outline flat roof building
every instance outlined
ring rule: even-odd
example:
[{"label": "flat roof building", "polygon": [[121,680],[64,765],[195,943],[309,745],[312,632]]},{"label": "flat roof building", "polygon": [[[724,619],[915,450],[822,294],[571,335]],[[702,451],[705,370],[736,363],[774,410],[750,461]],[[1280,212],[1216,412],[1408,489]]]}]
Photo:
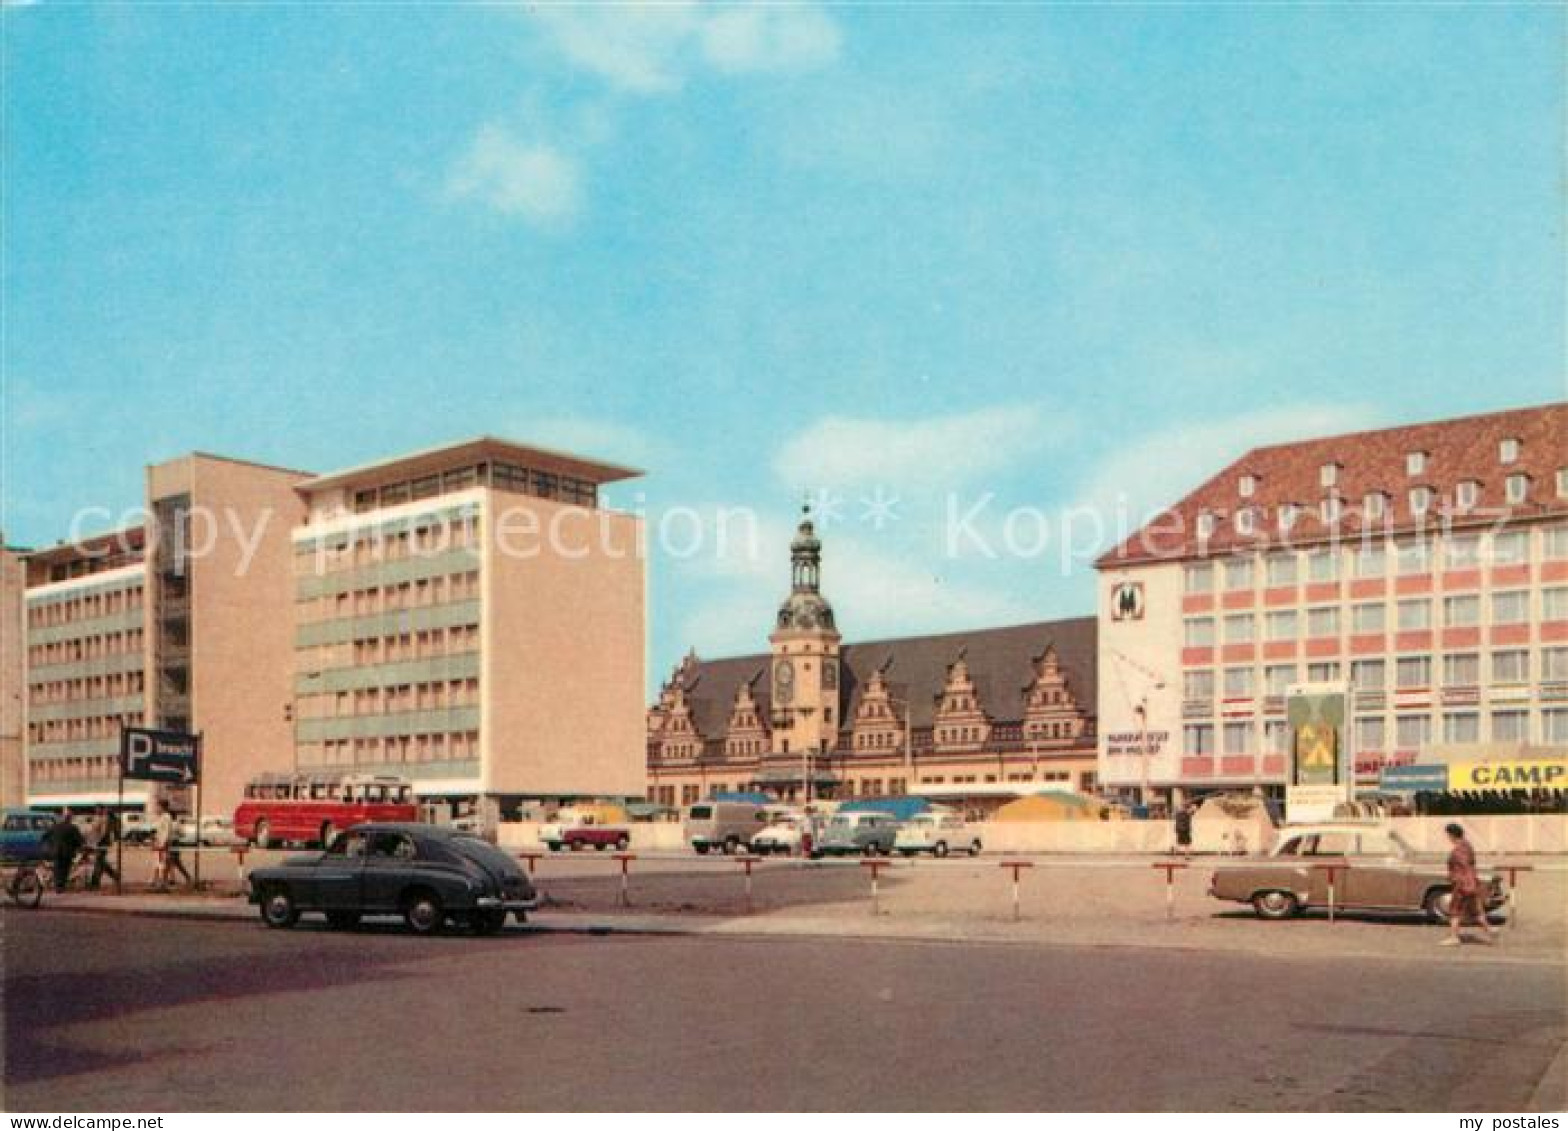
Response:
[{"label": "flat roof building", "polygon": [[[641,794],[644,603],[640,521],[598,506],[599,486],[637,473],[629,469],[491,438],[480,438],[323,476],[198,453],[147,468],[146,525],[26,555],[26,797],[44,805],[114,803],[119,731],[124,725],[148,725],[203,734],[203,809],[219,813],[234,809],[248,780],[260,774],[310,769],[401,773],[425,796],[505,806],[521,798]],[[126,801],[144,805],[148,788],[127,782]]]}]

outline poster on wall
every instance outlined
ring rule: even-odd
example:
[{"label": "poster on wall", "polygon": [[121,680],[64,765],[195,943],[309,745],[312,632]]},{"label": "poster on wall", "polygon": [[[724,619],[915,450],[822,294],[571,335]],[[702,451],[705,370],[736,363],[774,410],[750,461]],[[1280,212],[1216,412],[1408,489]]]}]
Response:
[{"label": "poster on wall", "polygon": [[1349,713],[1350,687],[1343,683],[1295,685],[1286,690],[1286,712],[1288,733],[1286,818],[1293,822],[1332,819],[1337,805],[1353,799],[1353,753],[1350,749]]}]

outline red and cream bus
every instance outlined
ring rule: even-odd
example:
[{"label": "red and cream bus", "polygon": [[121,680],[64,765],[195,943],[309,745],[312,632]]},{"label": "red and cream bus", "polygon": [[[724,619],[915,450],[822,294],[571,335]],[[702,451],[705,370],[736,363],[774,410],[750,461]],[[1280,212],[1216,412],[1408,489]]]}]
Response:
[{"label": "red and cream bus", "polygon": [[397,777],[320,773],[261,775],[246,785],[244,799],[234,814],[234,832],[262,849],[290,843],[327,845],[339,831],[369,821],[416,821],[419,815],[410,783]]}]

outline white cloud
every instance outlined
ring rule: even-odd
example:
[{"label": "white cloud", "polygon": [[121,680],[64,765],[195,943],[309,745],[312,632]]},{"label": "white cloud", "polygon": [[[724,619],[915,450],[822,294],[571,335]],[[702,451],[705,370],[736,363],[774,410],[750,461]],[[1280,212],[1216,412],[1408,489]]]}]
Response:
[{"label": "white cloud", "polygon": [[1096,513],[1122,529],[1110,529],[1107,541],[1130,532],[1148,518],[1208,480],[1230,462],[1254,447],[1373,427],[1380,423],[1376,409],[1364,404],[1304,403],[1247,412],[1206,422],[1174,425],[1131,438],[1099,463],[1086,477],[1072,508]]},{"label": "white cloud", "polygon": [[803,71],[826,65],[837,59],[843,39],[837,24],[819,8],[808,6],[739,6],[723,8],[707,20],[702,29],[703,56],[717,69],[726,73]]},{"label": "white cloud", "polygon": [[664,93],[680,88],[691,73],[705,66],[725,74],[801,71],[831,63],[839,53],[841,37],[837,24],[820,8],[808,4],[774,7],[739,5],[712,6],[693,3],[548,6],[529,10],[552,44],[569,62],[622,90],[642,95]]},{"label": "white cloud", "polygon": [[493,123],[482,126],[452,171],[448,189],[458,197],[480,200],[500,213],[519,216],[540,226],[558,226],[571,222],[581,205],[580,178],[576,161],[551,145],[523,143],[502,127]]},{"label": "white cloud", "polygon": [[[823,486],[841,488],[879,484],[897,491],[918,491],[976,482],[1009,469],[1041,450],[1045,439],[1044,414],[1040,406],[1024,404],[989,408],[963,414],[908,421],[893,421],[827,416],[784,443],[774,460],[774,471],[791,488]],[[1053,431],[1064,426],[1060,420],[1052,421]]]}]

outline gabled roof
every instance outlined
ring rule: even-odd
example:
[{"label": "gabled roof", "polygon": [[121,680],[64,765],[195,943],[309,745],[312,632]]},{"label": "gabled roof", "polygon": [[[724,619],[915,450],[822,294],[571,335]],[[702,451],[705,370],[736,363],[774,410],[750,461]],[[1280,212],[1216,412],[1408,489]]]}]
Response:
[{"label": "gabled roof", "polygon": [[[937,700],[946,683],[948,667],[962,652],[983,708],[994,722],[1015,722],[1023,719],[1024,691],[1035,679],[1034,660],[1054,645],[1069,690],[1080,708],[1093,715],[1096,705],[1096,622],[1092,616],[962,632],[850,644],[841,647],[841,730],[851,727],[864,689],[876,669],[884,667],[890,696],[912,704],[911,726],[917,728],[932,726]],[[687,666],[683,682],[696,727],[703,738],[715,738],[726,733],[737,690],[743,681],[757,677],[752,691],[765,720],[771,708],[771,654],[759,653],[707,661],[698,659]]]},{"label": "gabled roof", "polygon": [[[1365,528],[1390,533],[1416,529],[1429,522],[1489,524],[1500,517],[1529,518],[1568,512],[1568,500],[1556,494],[1556,471],[1568,465],[1568,402],[1266,446],[1250,451],[1156,517],[1096,561],[1097,568],[1217,554],[1266,545],[1305,545],[1358,534]],[[1507,476],[1523,473],[1532,479],[1529,497],[1522,505],[1509,505],[1504,494]],[[1468,479],[1481,485],[1474,508],[1467,516],[1453,510],[1456,485]],[[1426,520],[1411,511],[1410,490],[1419,486],[1431,487],[1435,496]],[[1362,515],[1363,499],[1374,491],[1388,496],[1384,517]],[[1330,492],[1342,499],[1339,523],[1325,522],[1319,507]],[[1289,503],[1300,507],[1294,526],[1283,536],[1278,525],[1278,512]],[[1258,510],[1252,535],[1238,531],[1234,516],[1246,508]],[[1499,449],[1505,438],[1520,441],[1519,457],[1515,463],[1502,464]],[[1204,543],[1197,538],[1199,515],[1206,512],[1213,516],[1213,533]],[[1414,476],[1407,472],[1406,457],[1413,452],[1426,453],[1425,467]],[[1335,487],[1324,487],[1320,478],[1324,464],[1338,464]],[[1245,474],[1255,477],[1252,496],[1241,497],[1238,483]]]}]

